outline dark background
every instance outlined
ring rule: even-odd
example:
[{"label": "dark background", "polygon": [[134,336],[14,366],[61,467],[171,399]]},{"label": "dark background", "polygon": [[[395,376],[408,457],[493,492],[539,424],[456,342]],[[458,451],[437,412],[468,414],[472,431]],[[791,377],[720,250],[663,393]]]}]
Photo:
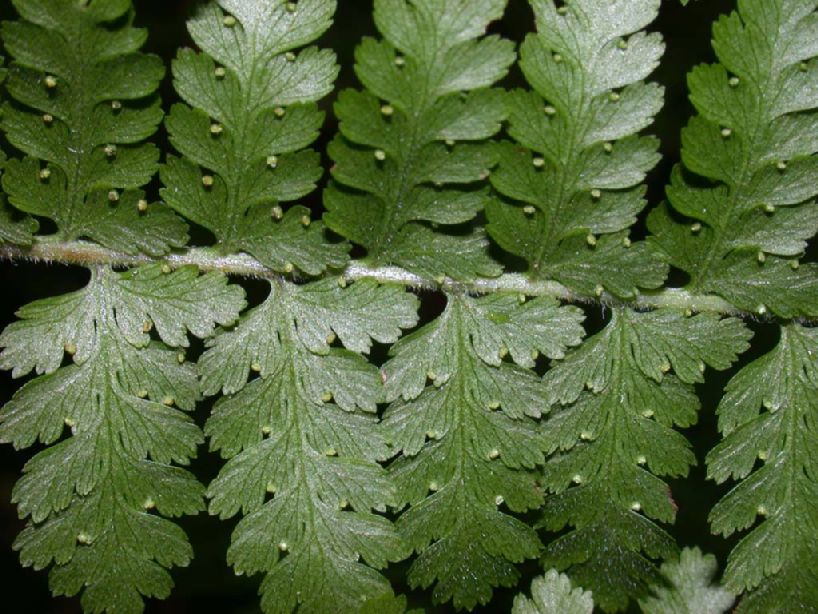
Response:
[{"label": "dark background", "polygon": [[[661,138],[664,160],[649,178],[649,197],[652,207],[661,202],[669,172],[679,157],[679,132],[693,111],[687,99],[685,75],[695,64],[714,60],[709,43],[711,23],[718,15],[734,8],[732,0],[701,0],[683,9],[678,0],[664,0],[661,15],[654,28],[664,34],[668,48],[662,65],[654,77],[667,88],[666,105],[653,130]],[[180,521],[190,536],[196,557],[189,568],[173,570],[176,588],[168,601],[148,603],[147,612],[176,613],[211,611],[233,614],[259,611],[256,592],[259,578],[235,577],[225,562],[225,554],[234,521],[224,522],[204,514]],[[699,425],[685,432],[695,444],[700,466],[692,471],[691,478],[671,484],[679,509],[678,520],[672,531],[682,545],[697,545],[718,556],[722,565],[732,543],[711,535],[707,523],[707,512],[726,489],[704,480],[703,457],[718,439],[713,412],[732,370],[725,374],[709,373],[707,384],[700,387],[703,408]],[[5,590],[4,602],[11,611],[25,613],[80,613],[79,599],[49,598],[46,573],[22,569],[10,545],[23,525],[10,502],[11,490],[32,450],[16,454],[8,445],[0,447],[0,574]],[[12,321],[14,310],[29,301],[82,287],[87,277],[81,269],[20,263],[0,263],[0,326]],[[147,26],[151,33],[147,49],[169,61],[180,47],[192,45],[185,29],[185,20],[195,4],[194,0],[135,0],[138,25]],[[337,88],[358,87],[352,68],[354,47],[363,36],[375,34],[371,16],[372,0],[340,0],[335,25],[319,43],[337,51],[342,69]],[[533,17],[525,0],[511,0],[504,19],[491,29],[519,43],[533,27]],[[403,584],[407,562],[387,569],[397,592],[407,592],[412,606],[426,607],[431,612],[448,612],[451,606],[432,607],[429,591],[411,591]],[[217,474],[221,459],[202,448],[200,457],[191,468],[205,484]],[[758,335],[752,355],[765,351],[774,340],[774,327],[751,324]],[[498,590],[494,601],[480,612],[508,611],[516,590]],[[5,403],[19,385],[6,373],[0,373],[0,404]],[[535,560],[521,567],[524,575],[519,587],[527,590],[532,577],[541,572]],[[318,148],[323,151],[338,127],[330,113]],[[428,319],[439,309],[439,298],[424,295],[424,312]],[[169,77],[161,89],[166,108],[176,100]],[[591,333],[603,322],[598,308],[587,308]],[[263,284],[246,284],[252,303],[264,294]],[[523,85],[519,71],[515,68],[503,84],[508,87]],[[0,18],[7,19],[15,16],[8,0],[0,0]],[[196,419],[203,424],[210,407],[203,403],[197,411]],[[319,211],[320,197],[304,202]],[[164,147],[166,142],[163,130],[155,140]],[[323,104],[331,112],[331,99]]]}]

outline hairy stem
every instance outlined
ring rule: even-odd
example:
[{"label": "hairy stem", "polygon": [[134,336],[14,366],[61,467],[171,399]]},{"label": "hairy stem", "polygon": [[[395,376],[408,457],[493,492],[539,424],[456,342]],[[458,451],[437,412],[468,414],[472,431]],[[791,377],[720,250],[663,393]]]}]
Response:
[{"label": "hairy stem", "polygon": [[[508,273],[496,278],[476,279],[466,283],[446,279],[441,283],[415,275],[397,267],[373,267],[361,262],[353,262],[345,269],[335,273],[349,281],[370,278],[383,283],[396,283],[415,288],[449,291],[466,291],[478,294],[509,293],[530,296],[550,296],[562,301],[613,306],[623,305],[640,310],[671,308],[700,312],[710,312],[743,317],[758,320],[758,315],[740,310],[718,296],[695,294],[683,289],[667,288],[659,291],[641,294],[633,300],[623,301],[607,293],[597,296],[580,295],[556,281],[531,279],[523,274]],[[27,247],[0,245],[0,260],[40,262],[82,266],[107,265],[115,267],[128,267],[163,261],[173,268],[189,265],[197,266],[201,271],[219,271],[232,276],[254,278],[276,278],[281,277],[247,254],[223,255],[211,248],[191,248],[160,258],[122,253],[85,241],[61,242],[42,237]]]}]

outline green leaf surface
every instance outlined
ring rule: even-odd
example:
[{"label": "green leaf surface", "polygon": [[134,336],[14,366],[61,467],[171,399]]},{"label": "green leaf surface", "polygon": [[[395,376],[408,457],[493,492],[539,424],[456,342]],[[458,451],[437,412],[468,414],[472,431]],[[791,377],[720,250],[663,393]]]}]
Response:
[{"label": "green leaf surface", "polygon": [[815,420],[818,410],[818,330],[792,324],[781,327],[781,339],[775,349],[742,369],[730,382],[718,409],[719,425],[725,437],[707,456],[708,476],[720,483],[731,479],[739,482],[712,510],[710,519],[713,531],[726,536],[749,529],[730,555],[725,573],[726,587],[736,592],[750,591],[741,598],[737,612],[753,613],[809,611],[818,603],[818,580],[812,560],[818,541],[818,457],[818,425]]},{"label": "green leaf surface", "polygon": [[21,245],[27,245],[31,243],[32,235],[37,229],[37,225],[35,221],[30,218],[15,219],[12,212],[6,206],[4,202],[0,198],[0,244],[7,243]]},{"label": "green leaf surface", "polygon": [[319,155],[307,148],[317,139],[324,116],[315,103],[331,91],[338,71],[333,52],[307,47],[331,25],[336,6],[335,0],[302,0],[296,3],[279,0],[218,0],[200,7],[187,26],[200,51],[182,50],[173,64],[174,86],[186,104],[175,105],[166,123],[172,144],[183,157],[171,157],[162,169],[163,197],[177,212],[212,232],[223,252],[248,252],[272,270],[290,272],[294,269],[316,276],[329,268],[342,268],[347,260],[348,245],[328,243],[322,222],[311,222],[309,210],[298,205],[284,212],[281,205],[312,193],[322,175]]},{"label": "green leaf surface", "polygon": [[[11,258],[85,262],[91,279],[81,290],[28,304],[0,335],[0,367],[22,382],[0,413],[0,444],[33,449],[10,496],[26,526],[13,543],[24,566],[48,570],[53,594],[79,598],[85,612],[137,614],[173,590],[172,567],[188,565],[194,554],[178,517],[207,509],[234,528],[226,559],[236,575],[258,575],[263,612],[402,614],[420,599],[457,610],[497,607],[494,589],[517,591],[513,613],[620,611],[685,614],[814,612],[818,606],[818,331],[818,266],[813,257],[818,211],[818,0],[738,0],[736,12],[718,18],[712,38],[718,63],[694,67],[687,80],[696,114],[682,133],[682,160],[668,179],[667,199],[645,215],[647,177],[659,160],[659,142],[647,134],[663,104],[664,89],[649,80],[665,49],[653,23],[664,7],[659,0],[528,0],[538,29],[520,47],[520,69],[528,89],[497,89],[516,58],[514,43],[494,34],[508,0],[372,0],[378,38],[364,38],[354,54],[359,87],[333,97],[339,132],[322,153],[314,150],[339,70],[334,52],[313,46],[333,25],[338,0],[209,0],[191,3],[190,48],[179,51],[171,72],[178,97],[164,125],[173,150],[162,156],[162,203],[148,203],[161,152],[148,143],[165,115],[157,93],[166,70],[159,58],[140,52],[147,39],[130,0],[10,0],[20,17],[1,26],[10,70],[0,57],[1,127],[15,160],[0,151],[0,252]],[[749,347],[750,329],[732,314],[749,320],[762,341],[733,377],[717,410],[723,440],[707,455],[707,475],[724,489],[709,518],[713,534],[732,541],[722,586],[714,556],[676,545],[672,529],[678,509],[670,485],[697,463],[683,430],[696,424],[708,368],[727,371]],[[246,312],[243,288],[179,262],[258,278],[270,293]],[[205,437],[224,461],[207,488],[188,469]],[[323,192],[324,219],[307,207],[326,166],[333,176]],[[535,558],[545,571],[530,587],[514,587]],[[211,248],[189,248],[185,216],[194,226]],[[584,341],[583,311],[550,297],[587,305],[593,335]],[[204,397],[213,397],[208,416],[190,415]],[[421,302],[407,287],[437,294]],[[523,272],[500,277],[504,264]]]},{"label": "green leaf surface", "polygon": [[532,529],[513,515],[538,507],[542,500],[533,469],[543,462],[542,441],[536,420],[547,407],[547,390],[531,370],[538,352],[555,359],[564,355],[566,348],[580,343],[582,314],[574,307],[560,307],[551,299],[534,299],[521,305],[515,297],[495,296],[478,299],[449,294],[447,309],[441,317],[397,343],[382,370],[389,405],[383,421],[395,450],[402,453],[389,467],[397,492],[399,507],[410,504],[397,521],[398,530],[418,555],[408,572],[411,586],[425,588],[435,584],[433,596],[436,602],[453,601],[456,608],[471,608],[488,602],[495,586],[514,586],[519,576],[514,564],[537,556],[542,545]]},{"label": "green leaf surface", "polygon": [[21,387],[0,414],[0,440],[21,449],[39,443],[48,446],[29,461],[11,496],[28,525],[14,543],[24,565],[40,569],[51,566],[51,587],[56,596],[82,594],[83,608],[90,612],[142,612],[144,597],[167,597],[173,584],[167,568],[187,564],[193,555],[183,531],[165,518],[203,510],[203,488],[191,474],[173,465],[188,465],[204,437],[187,414],[201,397],[195,371],[178,348],[186,346],[188,332],[204,338],[218,325],[227,325],[236,320],[244,304],[241,288],[226,285],[226,277],[215,273],[200,277],[192,267],[166,274],[158,264],[120,274],[105,268],[94,269],[88,286],[77,292],[32,303],[18,311],[19,321],[8,326],[0,337],[0,366],[19,378],[33,370],[39,375]]},{"label": "green leaf surface", "polygon": [[717,570],[716,556],[703,554],[698,548],[684,548],[678,560],[667,561],[661,566],[661,571],[668,584],[654,587],[652,595],[639,601],[643,614],[723,614],[730,611],[736,598],[729,591],[713,583]]},{"label": "green leaf surface", "polygon": [[594,605],[591,593],[572,587],[570,579],[554,570],[549,570],[545,575],[535,578],[531,585],[531,599],[521,594],[515,598],[511,614],[592,614]]},{"label": "green leaf surface", "polygon": [[330,604],[339,611],[358,611],[366,601],[392,594],[388,581],[376,571],[407,556],[403,541],[382,513],[397,503],[394,488],[379,462],[392,455],[375,413],[384,395],[379,371],[360,354],[369,350],[373,341],[391,343],[416,323],[416,300],[402,288],[361,281],[342,288],[336,279],[300,286],[283,281],[273,282],[268,300],[245,314],[238,325],[211,340],[199,366],[205,393],[212,394],[221,390],[230,395],[219,399],[205,429],[212,447],[229,460],[208,489],[211,513],[227,518],[242,512],[227,558],[237,573],[263,573],[261,606],[265,612],[322,611]]},{"label": "green leaf surface", "polygon": [[[36,222],[30,218],[16,219],[14,214],[10,208],[6,206],[5,197],[0,194],[0,244],[7,243],[21,245],[27,245],[31,243],[32,235],[37,230],[38,226]],[[0,83],[4,82],[7,72],[3,66],[4,60],[0,55]],[[0,150],[0,171],[5,166],[6,160],[6,156],[4,152]]]},{"label": "green leaf surface", "polygon": [[667,192],[672,208],[685,219],[684,225],[674,221],[666,208],[654,210],[648,222],[654,244],[664,251],[672,264],[691,275],[690,288],[695,292],[719,294],[743,310],[774,313],[785,318],[818,315],[818,277],[814,266],[797,267],[810,239],[818,232],[818,207],[814,206],[818,188],[818,139],[814,138],[818,112],[818,48],[816,44],[816,3],[810,0],[747,0],[739,3],[739,10],[720,19],[714,26],[713,42],[720,64],[697,66],[689,76],[690,97],[699,113],[683,131],[682,167],[675,172]]},{"label": "green leaf surface", "polygon": [[407,605],[407,599],[405,595],[396,596],[392,594],[385,594],[381,596],[367,601],[360,610],[360,614],[423,614],[424,610],[416,609],[408,610]]},{"label": "green leaf surface", "polygon": [[606,290],[620,297],[633,297],[640,288],[660,288],[668,269],[658,251],[642,245],[632,248],[627,233],[645,204],[644,176],[659,162],[657,139],[636,135],[650,125],[662,105],[663,89],[657,85],[643,82],[655,68],[665,48],[659,35],[643,32],[658,14],[659,0],[571,0],[559,9],[553,0],[531,0],[539,29],[522,44],[520,66],[533,91],[516,90],[508,97],[510,142],[500,149],[498,168],[491,175],[492,186],[507,199],[492,202],[488,209],[488,232],[502,248],[528,261],[532,274],[557,280],[586,296]]},{"label": "green leaf surface", "polygon": [[582,587],[592,590],[597,604],[608,612],[626,609],[630,598],[646,595],[649,585],[662,581],[654,560],[671,556],[676,550],[672,539],[654,520],[669,523],[675,519],[676,506],[669,488],[660,476],[684,476],[696,460],[686,439],[672,427],[686,427],[696,423],[699,403],[691,384],[701,382],[706,366],[726,370],[748,346],[749,332],[739,320],[707,315],[687,317],[670,310],[640,313],[623,308],[613,310],[612,320],[605,328],[547,371],[544,381],[555,409],[544,425],[544,436],[550,457],[544,468],[543,485],[553,494],[546,497],[541,526],[551,531],[573,528],[547,546],[543,565],[564,570]]},{"label": "green leaf surface", "polygon": [[461,280],[500,274],[500,266],[489,258],[483,234],[468,227],[443,229],[471,222],[490,200],[483,187],[498,158],[495,146],[486,141],[498,132],[507,114],[501,90],[487,89],[505,75],[515,56],[512,43],[493,35],[484,37],[488,24],[502,16],[506,0],[487,0],[448,2],[441,0],[375,0],[375,20],[384,40],[365,39],[356,52],[356,72],[366,91],[342,91],[334,109],[340,121],[340,135],[330,144],[334,182],[323,196],[327,212],[324,219],[330,228],[367,249],[368,258],[378,264],[396,264],[427,278],[448,276]]},{"label": "green leaf surface", "polygon": [[25,212],[55,221],[60,239],[88,238],[118,251],[158,256],[187,243],[186,225],[164,206],[149,206],[140,187],[149,182],[158,168],[159,150],[143,142],[154,133],[163,115],[156,92],[165,72],[159,57],[139,53],[148,33],[132,27],[133,11],[130,2],[120,1],[97,4],[16,0],[13,4],[23,19],[4,22],[2,32],[5,47],[13,60],[6,89],[16,104],[5,105],[2,126],[10,143],[23,152],[26,157],[9,161],[2,183],[12,205]]}]

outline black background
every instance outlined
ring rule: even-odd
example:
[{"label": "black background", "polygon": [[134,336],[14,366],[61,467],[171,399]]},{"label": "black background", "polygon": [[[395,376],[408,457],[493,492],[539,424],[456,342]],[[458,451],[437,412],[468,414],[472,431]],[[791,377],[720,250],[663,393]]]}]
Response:
[{"label": "black background", "polygon": [[[652,131],[661,138],[663,161],[649,177],[649,199],[652,207],[661,202],[670,170],[679,160],[679,131],[693,112],[686,93],[686,73],[697,63],[714,61],[709,43],[711,23],[718,15],[734,8],[731,0],[700,0],[683,9],[678,0],[664,0],[660,17],[653,28],[663,33],[668,49],[655,78],[667,88],[666,105]],[[235,577],[224,561],[233,521],[223,522],[205,514],[181,520],[192,541],[196,557],[190,567],[172,571],[177,586],[168,601],[149,601],[147,612],[180,613],[210,611],[234,614],[259,611],[256,592],[259,578]],[[698,388],[703,404],[700,424],[686,432],[695,445],[700,467],[694,468],[689,479],[672,483],[674,497],[679,506],[678,520],[672,531],[682,545],[697,545],[719,556],[721,564],[733,543],[711,535],[705,518],[712,505],[726,490],[704,480],[703,459],[706,452],[718,439],[713,412],[727,380],[734,370],[725,374],[709,373],[707,384]],[[22,569],[10,545],[23,525],[10,502],[12,487],[33,450],[18,453],[4,445],[0,449],[0,577],[5,588],[4,603],[12,612],[51,613],[80,612],[79,599],[49,598],[46,573]],[[88,276],[79,268],[0,262],[0,320],[3,326],[12,320],[14,310],[29,301],[81,287]],[[192,46],[185,29],[185,19],[196,3],[191,0],[136,0],[137,24],[151,29],[147,50],[171,61],[179,47]],[[354,47],[363,36],[376,35],[371,16],[372,0],[340,0],[335,25],[319,43],[337,51],[342,69],[337,88],[358,87],[352,68]],[[533,17],[525,0],[511,0],[504,19],[491,29],[519,43],[533,27]],[[407,592],[411,605],[425,607],[430,612],[451,612],[451,606],[432,606],[428,591],[410,591],[404,583],[407,562],[390,567],[386,572],[399,592]],[[191,468],[205,484],[217,474],[221,459],[203,449]],[[751,355],[756,355],[774,343],[774,327],[751,324],[757,335]],[[515,590],[498,590],[494,601],[480,612],[508,611]],[[322,151],[337,129],[329,100],[322,103],[329,114],[318,148]],[[0,404],[8,400],[18,386],[7,373],[0,373]],[[527,589],[531,578],[540,572],[535,560],[521,567],[524,575],[519,587]],[[428,319],[440,309],[440,299],[424,295],[424,316]],[[169,77],[164,80],[161,94],[167,109],[176,100]],[[587,308],[590,331],[597,329],[603,321],[599,308]],[[253,303],[264,297],[264,284],[245,284]],[[507,87],[523,86],[519,72],[516,68],[502,84]],[[7,19],[15,16],[8,0],[0,0],[0,18]],[[205,402],[196,411],[196,419],[202,424],[211,408]],[[320,212],[320,197],[315,196],[304,202]],[[155,140],[164,148],[166,135],[161,130]],[[643,231],[638,227],[633,234],[637,237]],[[153,184],[154,197],[159,186]]]}]

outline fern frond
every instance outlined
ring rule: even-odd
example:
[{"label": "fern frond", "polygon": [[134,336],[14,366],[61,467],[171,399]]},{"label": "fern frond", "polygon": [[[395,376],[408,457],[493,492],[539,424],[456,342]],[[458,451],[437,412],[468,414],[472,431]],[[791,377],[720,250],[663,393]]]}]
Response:
[{"label": "fern frond", "polygon": [[[0,194],[0,244],[7,243],[21,245],[26,245],[30,244],[33,234],[38,228],[36,221],[30,218],[19,220],[15,220],[12,212],[8,207],[4,195]],[[0,55],[0,84],[4,83],[7,73],[4,64],[4,59]],[[5,166],[6,160],[6,154],[0,149],[0,173]]]},{"label": "fern frond", "polygon": [[661,573],[667,582],[667,586],[659,585],[652,588],[654,594],[638,601],[643,614],[724,614],[730,610],[735,600],[735,596],[722,587],[712,584],[717,571],[717,562],[715,556],[703,554],[698,548],[684,548],[678,560],[667,561],[661,565]]},{"label": "fern frond", "polygon": [[5,199],[0,196],[0,244],[7,243],[21,245],[29,245],[32,239],[32,234],[37,230],[37,225],[35,221],[30,218],[19,220],[15,219],[12,212],[8,209],[5,203]]},{"label": "fern frond", "polygon": [[[205,394],[230,395],[218,401],[205,429],[213,448],[230,460],[209,487],[210,511],[224,518],[245,514],[235,530],[227,558],[237,573],[265,573],[261,591],[264,612],[323,611],[329,606],[343,612],[357,611],[365,601],[391,592],[388,581],[374,570],[405,557],[405,549],[391,522],[376,513],[396,504],[395,490],[378,462],[390,457],[390,449],[379,427],[375,413],[383,395],[378,369],[363,358],[373,342],[391,343],[416,323],[416,300],[401,287],[380,286],[368,280],[343,288],[332,278],[302,286],[280,281],[272,283],[269,297],[262,305],[245,314],[236,328],[216,336],[199,362]],[[248,381],[251,372],[259,376]]]},{"label": "fern frond", "polygon": [[360,610],[358,614],[424,614],[425,611],[421,609],[415,609],[409,610],[407,604],[407,599],[405,595],[396,596],[393,594],[384,594],[379,597],[367,601]]},{"label": "fern frond", "polygon": [[619,297],[632,297],[641,288],[660,288],[667,272],[666,266],[648,244],[631,245],[627,231],[645,205],[645,187],[639,184],[659,160],[657,139],[636,134],[651,124],[662,105],[663,88],[644,81],[655,68],[665,48],[659,35],[642,32],[658,15],[659,0],[569,0],[559,9],[553,0],[532,0],[539,30],[522,44],[520,66],[534,91],[513,91],[509,98],[509,132],[516,143],[502,146],[498,167],[491,177],[493,187],[509,199],[492,201],[487,210],[490,235],[506,250],[527,260],[534,275],[555,279],[586,296],[608,290]]},{"label": "fern frond", "polygon": [[668,486],[658,476],[683,476],[696,461],[685,438],[671,427],[695,424],[699,403],[691,385],[702,381],[706,365],[726,370],[748,346],[749,333],[740,321],[703,314],[689,318],[668,309],[642,314],[623,308],[614,310],[610,324],[547,372],[543,381],[554,405],[560,405],[544,424],[544,436],[552,456],[545,466],[543,483],[554,494],[546,498],[541,525],[554,532],[569,526],[574,528],[548,545],[543,564],[567,571],[578,584],[593,591],[595,602],[606,610],[624,610],[630,598],[645,594],[649,585],[662,581],[652,559],[665,558],[676,552],[672,538],[652,520],[673,522],[676,509]]},{"label": "fern frond", "polygon": [[418,555],[409,572],[409,584],[426,588],[435,583],[434,599],[440,603],[452,599],[456,608],[472,608],[491,599],[493,586],[513,586],[519,575],[513,564],[538,555],[542,546],[535,532],[511,514],[536,508],[543,502],[533,469],[543,462],[542,439],[535,419],[547,405],[547,391],[531,370],[538,353],[554,358],[562,356],[567,346],[578,345],[582,336],[582,313],[574,307],[560,307],[550,299],[535,299],[522,305],[512,296],[495,296],[477,299],[452,293],[443,316],[392,346],[392,357],[383,368],[388,406],[383,423],[396,450],[403,454],[390,465],[390,475],[397,486],[399,506],[410,505],[397,522],[398,529]]},{"label": "fern frond", "polygon": [[549,570],[545,575],[534,579],[531,588],[531,600],[521,594],[515,598],[511,614],[592,614],[594,605],[591,593],[584,591],[580,588],[572,588],[570,578],[553,570]]},{"label": "fern frond", "polygon": [[12,205],[27,213],[53,219],[61,239],[70,240],[85,237],[122,252],[161,255],[186,243],[186,225],[165,207],[149,207],[140,188],[150,180],[158,168],[159,150],[142,142],[154,133],[163,116],[156,91],[165,71],[159,58],[139,53],[148,32],[132,27],[133,13],[129,0],[96,3],[13,0],[22,20],[3,23],[2,35],[7,50],[13,58],[7,88],[16,104],[6,104],[2,124],[9,141],[28,156],[8,163],[2,183]]},{"label": "fern frond", "polygon": [[[57,595],[73,595],[83,591],[83,607],[88,611],[141,612],[143,596],[165,597],[173,584],[166,568],[187,564],[193,554],[182,530],[166,518],[203,510],[203,488],[192,475],[172,464],[187,464],[203,439],[200,429],[183,412],[192,410],[200,396],[195,370],[178,350],[188,345],[187,332],[206,338],[217,324],[230,325],[244,305],[239,287],[226,285],[226,277],[215,273],[200,277],[192,266],[172,273],[158,264],[120,274],[103,267],[93,270],[89,286],[77,292],[32,303],[19,311],[20,321],[12,324],[0,335],[0,366],[19,378],[34,370],[39,376],[24,385],[0,413],[0,440],[21,449],[40,442],[48,447],[29,461],[12,495],[22,517],[30,521],[15,543],[24,565],[40,569],[53,564],[50,587]],[[67,356],[72,364],[60,367]],[[155,329],[159,341],[148,333]]]},{"label": "fern frond", "polygon": [[[0,246],[4,243],[19,245],[30,245],[32,240],[32,235],[38,230],[38,223],[33,218],[25,217],[18,219],[13,210],[6,203],[5,195],[0,192]],[[1,173],[6,161],[6,158],[4,153],[0,150],[0,171]]]},{"label": "fern frond", "polygon": [[306,148],[316,139],[324,117],[314,102],[331,91],[338,71],[333,52],[312,47],[299,49],[313,41],[330,26],[336,5],[335,0],[301,0],[297,3],[280,0],[222,0],[205,4],[189,22],[189,31],[202,52],[182,50],[173,64],[174,86],[188,105],[175,105],[166,122],[171,141],[184,158],[171,157],[162,171],[163,198],[179,213],[213,232],[223,253],[248,252],[272,270],[290,272],[295,268],[315,276],[329,267],[342,267],[346,261],[347,246],[327,243],[322,222],[311,222],[309,209],[299,205],[282,210],[280,203],[296,200],[311,192],[322,175],[319,154]]},{"label": "fern frond", "polygon": [[515,56],[512,43],[495,36],[482,37],[489,23],[502,15],[507,0],[375,0],[375,21],[385,40],[366,39],[356,52],[356,72],[367,90],[342,92],[335,109],[342,134],[330,145],[329,152],[334,161],[334,182],[325,193],[326,223],[335,231],[367,249],[368,259],[379,264],[395,264],[431,280],[446,275],[462,280],[499,274],[501,267],[487,256],[485,237],[480,229],[457,234],[436,229],[468,223],[485,207],[488,197],[484,184],[497,159],[494,145],[485,141],[498,132],[506,115],[501,91],[486,89],[505,75]]},{"label": "fern frond", "polygon": [[726,586],[736,592],[751,591],[741,599],[738,611],[755,613],[812,611],[818,603],[818,573],[813,562],[818,545],[818,502],[818,368],[818,330],[792,324],[781,328],[781,340],[774,350],[746,367],[728,384],[726,394],[718,408],[719,425],[726,438],[707,455],[708,475],[717,481],[741,480],[712,510],[710,518],[714,532],[727,535],[756,526],[739,543],[731,553],[725,575]]},{"label": "fern frond", "polygon": [[667,192],[674,211],[691,220],[685,225],[674,222],[674,215],[666,206],[653,212],[648,222],[653,242],[667,253],[673,265],[690,274],[693,291],[717,293],[740,308],[762,314],[769,311],[786,318],[818,314],[818,267],[814,264],[798,266],[808,239],[818,231],[818,209],[813,201],[818,193],[818,51],[817,2],[810,0],[747,0],[739,4],[739,12],[721,18],[714,27],[714,45],[720,64],[696,67],[689,79],[691,98],[700,115],[693,119],[683,133],[682,167],[676,170]]}]

